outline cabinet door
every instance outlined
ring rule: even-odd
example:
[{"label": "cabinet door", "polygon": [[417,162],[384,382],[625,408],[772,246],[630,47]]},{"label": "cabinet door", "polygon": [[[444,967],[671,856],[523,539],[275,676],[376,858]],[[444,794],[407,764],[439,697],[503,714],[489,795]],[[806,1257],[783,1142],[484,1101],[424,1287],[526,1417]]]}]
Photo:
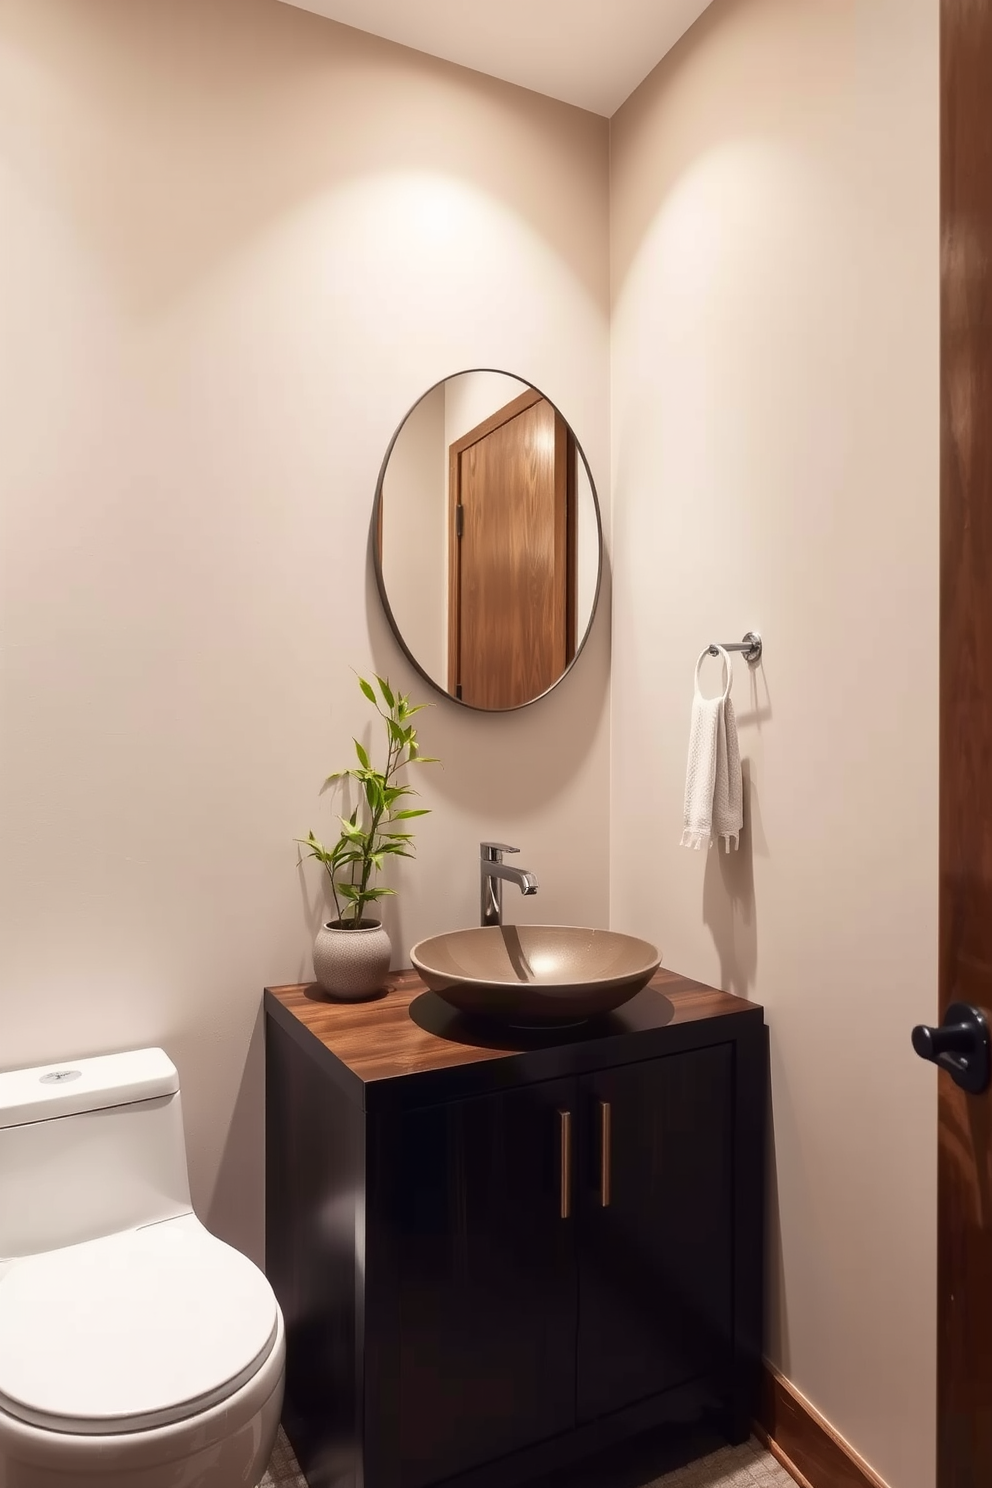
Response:
[{"label": "cabinet door", "polygon": [[417,1488],[570,1428],[575,1424],[576,1273],[574,1199],[569,1159],[578,1083],[570,1078],[384,1118],[376,1123],[370,1179],[368,1306],[375,1306],[375,1343],[366,1360],[366,1381],[375,1373],[367,1403],[367,1446],[374,1469],[368,1482]]},{"label": "cabinet door", "polygon": [[732,1328],[732,1046],[727,1044],[630,1065],[582,1078],[580,1091],[583,1155],[580,1184],[578,1419],[590,1420],[710,1371],[723,1371],[729,1366]]}]

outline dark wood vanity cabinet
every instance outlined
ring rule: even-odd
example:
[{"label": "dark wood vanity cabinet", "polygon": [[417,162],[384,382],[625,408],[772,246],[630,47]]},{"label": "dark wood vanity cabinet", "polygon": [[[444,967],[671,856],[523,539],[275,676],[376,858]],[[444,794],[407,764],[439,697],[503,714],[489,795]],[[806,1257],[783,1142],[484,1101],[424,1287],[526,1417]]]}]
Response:
[{"label": "dark wood vanity cabinet", "polygon": [[610,1018],[553,1036],[476,1032],[409,973],[400,973],[386,998],[363,1005],[332,1004],[305,986],[267,990],[267,1269],[287,1320],[286,1426],[312,1488],[422,1488],[444,1482],[475,1488],[512,1484],[651,1427],[712,1413],[732,1440],[747,1434],[760,1349],[765,1035],[760,1007],[664,973]]},{"label": "dark wood vanity cabinet", "polygon": [[[730,1379],[733,1349],[733,1044],[720,1045],[648,1060],[583,1077],[581,1098],[588,1135],[578,1231],[579,1264],[576,1399],[579,1420],[591,1420],[704,1374]],[[608,1182],[608,1204],[603,1204],[603,1182]]]},{"label": "dark wood vanity cabinet", "polygon": [[371,1251],[393,1327],[384,1344],[389,1364],[383,1378],[395,1427],[390,1436],[384,1482],[419,1488],[575,1426],[576,1256],[572,1228],[560,1211],[560,1112],[575,1104],[574,1080],[557,1080],[388,1116],[375,1124],[370,1175],[375,1197],[369,1218],[380,1230],[381,1244]]}]

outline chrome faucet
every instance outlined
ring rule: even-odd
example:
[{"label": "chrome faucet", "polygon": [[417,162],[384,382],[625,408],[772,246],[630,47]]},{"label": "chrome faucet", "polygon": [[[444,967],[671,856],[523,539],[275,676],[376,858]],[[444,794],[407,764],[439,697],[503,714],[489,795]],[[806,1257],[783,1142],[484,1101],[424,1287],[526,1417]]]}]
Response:
[{"label": "chrome faucet", "polygon": [[534,895],[538,889],[537,879],[532,872],[503,864],[502,857],[503,853],[517,853],[519,849],[502,843],[482,842],[480,846],[481,897],[481,923],[482,927],[502,925],[502,880],[517,884],[523,895]]}]

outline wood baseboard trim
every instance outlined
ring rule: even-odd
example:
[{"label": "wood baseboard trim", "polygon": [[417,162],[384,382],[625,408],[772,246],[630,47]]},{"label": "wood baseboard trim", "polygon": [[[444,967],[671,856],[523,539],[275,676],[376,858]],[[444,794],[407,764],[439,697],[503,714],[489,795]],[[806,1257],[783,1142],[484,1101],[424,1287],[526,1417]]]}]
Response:
[{"label": "wood baseboard trim", "polygon": [[794,1480],[799,1488],[812,1488],[811,1484],[782,1450],[774,1440],[768,1438],[758,1423],[755,1423],[755,1434],[766,1448],[779,1464]]},{"label": "wood baseboard trim", "polygon": [[759,1416],[755,1423],[755,1433],[784,1469],[793,1477],[800,1488],[888,1488],[884,1481],[795,1388],[767,1362],[763,1368]]}]

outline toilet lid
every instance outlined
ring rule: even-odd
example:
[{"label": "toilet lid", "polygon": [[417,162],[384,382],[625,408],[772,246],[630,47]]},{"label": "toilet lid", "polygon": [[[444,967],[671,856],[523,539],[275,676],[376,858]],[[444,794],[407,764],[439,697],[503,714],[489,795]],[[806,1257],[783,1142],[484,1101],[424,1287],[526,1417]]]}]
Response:
[{"label": "toilet lid", "polygon": [[20,1260],[0,1276],[0,1410],[49,1429],[92,1434],[134,1431],[184,1419],[226,1398],[255,1374],[270,1352],[277,1333],[278,1306],[265,1276],[245,1257],[211,1235],[191,1216]]}]

